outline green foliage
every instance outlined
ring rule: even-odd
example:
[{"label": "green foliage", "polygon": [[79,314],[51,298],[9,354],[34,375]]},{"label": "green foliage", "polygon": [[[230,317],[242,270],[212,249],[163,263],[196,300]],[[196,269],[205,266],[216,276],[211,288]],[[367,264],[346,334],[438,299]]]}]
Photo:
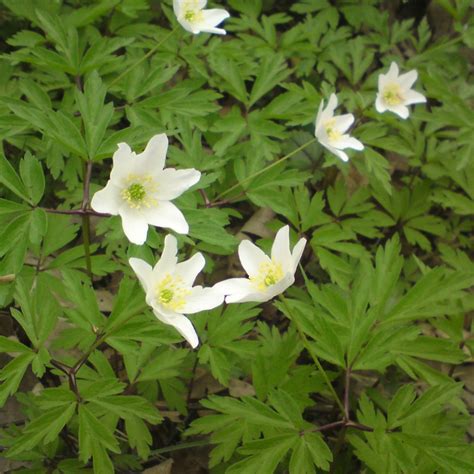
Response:
[{"label": "green foliage", "polygon": [[[472,403],[466,395],[474,350],[472,331],[474,268],[472,257],[474,198],[472,49],[474,27],[471,1],[441,0],[431,2],[230,0],[225,6],[232,15],[224,24],[227,36],[188,33],[176,22],[171,1],[129,0],[0,0],[0,114],[0,406],[18,406],[18,423],[2,424],[0,439],[2,454],[23,472],[87,473],[140,472],[168,457],[199,445],[213,445],[209,455],[210,472],[310,474],[314,472],[433,473],[474,473],[474,457],[468,441]],[[200,169],[201,181],[175,201],[190,226],[189,234],[178,236],[180,258],[202,251],[207,265],[197,285],[210,286],[224,278],[245,276],[234,256],[241,238],[252,238],[269,251],[273,232],[289,223],[292,243],[305,236],[307,245],[287,299],[263,304],[231,304],[190,316],[201,342],[193,352],[174,328],[158,321],[127,261],[136,256],[154,265],[163,248],[165,230],[150,226],[145,246],[131,245],[124,236],[119,218],[90,212],[90,199],[109,179],[112,153],[124,142],[139,154],[152,135],[165,132],[170,138],[167,167]],[[365,144],[363,152],[350,151],[349,163],[342,162],[314,139],[314,123],[319,104],[336,91],[341,112],[356,116],[349,133]],[[378,78],[394,60],[403,73],[415,68],[420,76],[414,87],[428,97],[428,104],[411,105],[408,120],[374,110]]]}]

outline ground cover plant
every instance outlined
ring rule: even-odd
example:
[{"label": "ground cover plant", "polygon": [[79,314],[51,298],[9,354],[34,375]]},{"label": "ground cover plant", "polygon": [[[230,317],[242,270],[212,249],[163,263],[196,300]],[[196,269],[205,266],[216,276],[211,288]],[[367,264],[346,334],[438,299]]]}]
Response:
[{"label": "ground cover plant", "polygon": [[373,0],[231,0],[227,2],[134,0],[0,0],[0,406],[0,471],[27,473],[131,472],[194,473],[470,473],[474,472],[472,411],[474,390],[472,319],[474,271],[472,245],[474,204],[473,9],[467,0],[397,1]]}]

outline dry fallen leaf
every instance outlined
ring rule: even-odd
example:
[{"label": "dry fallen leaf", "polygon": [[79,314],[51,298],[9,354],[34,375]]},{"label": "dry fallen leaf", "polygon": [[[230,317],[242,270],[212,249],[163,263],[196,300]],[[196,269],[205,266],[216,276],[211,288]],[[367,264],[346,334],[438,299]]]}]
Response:
[{"label": "dry fallen leaf", "polygon": [[171,474],[172,472],[172,468],[174,461],[174,460],[170,458],[160,464],[144,470],[142,474]]}]

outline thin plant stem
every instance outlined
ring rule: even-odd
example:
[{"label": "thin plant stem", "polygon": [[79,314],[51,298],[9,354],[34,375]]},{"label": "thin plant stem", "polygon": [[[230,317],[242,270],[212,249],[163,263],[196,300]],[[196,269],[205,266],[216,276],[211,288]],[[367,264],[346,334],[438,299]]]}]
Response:
[{"label": "thin plant stem", "polygon": [[283,295],[280,295],[280,299],[284,306],[288,314],[290,319],[295,325],[298,332],[300,338],[304,346],[308,352],[311,356],[315,364],[322,376],[336,403],[344,416],[346,413],[344,405],[337,394],[326,372],[322,366],[318,358],[310,344],[297,319],[293,317],[292,313],[286,300]]},{"label": "thin plant stem", "polygon": [[374,430],[373,428],[366,425],[348,420],[338,420],[340,421],[333,422],[325,425],[313,427],[306,430],[303,430],[301,434],[312,432],[320,432],[330,430],[336,428],[353,428],[361,431],[368,432],[373,432]]},{"label": "thin plant stem", "polygon": [[77,215],[81,216],[86,215],[100,217],[110,217],[111,215],[112,214],[104,213],[100,213],[95,211],[91,209],[77,209],[67,210],[48,208],[40,208],[42,209],[46,212],[54,214],[67,215]]},{"label": "thin plant stem", "polygon": [[186,449],[197,447],[207,446],[211,444],[210,440],[201,440],[198,441],[185,442],[171,446],[166,447],[153,450],[150,453],[151,456],[155,456],[163,454],[170,452]]},{"label": "thin plant stem", "polygon": [[51,361],[51,365],[64,373],[68,378],[70,390],[75,393],[78,401],[81,401],[81,397],[77,385],[76,375],[81,368],[87,361],[93,352],[109,337],[131,319],[141,312],[143,307],[144,310],[149,306],[145,305],[139,308],[140,309],[123,320],[120,324],[106,332],[97,332],[95,340],[86,352],[71,366],[69,366],[59,361],[53,360]]},{"label": "thin plant stem", "polygon": [[126,75],[131,71],[142,63],[156,52],[163,43],[167,40],[174,34],[178,27],[176,26],[166,35],[151,49],[143,56],[129,67],[127,68],[108,85],[109,88],[117,83]]},{"label": "thin plant stem", "polygon": [[[86,267],[87,273],[91,281],[93,277],[92,273],[92,269],[90,249],[90,218],[89,214],[83,214],[82,217],[83,244],[86,262]],[[83,198],[81,210],[85,211],[89,206],[89,196],[90,184],[92,169],[92,163],[89,159],[88,161],[84,163],[84,173]]]},{"label": "thin plant stem", "polygon": [[350,419],[350,390],[351,370],[351,366],[346,369],[345,381],[344,394],[344,403],[345,419],[348,420]]},{"label": "thin plant stem", "polygon": [[232,186],[228,189],[220,194],[216,197],[216,201],[222,200],[222,198],[241,186],[247,183],[253,179],[268,171],[276,166],[280,164],[304,149],[315,142],[318,138],[313,138],[281,158],[263,168],[257,172],[252,174],[238,183]]},{"label": "thin plant stem", "polygon": [[92,269],[90,249],[90,216],[86,214],[82,216],[82,223],[83,243],[84,251],[86,262],[86,267],[87,273],[92,282]]}]

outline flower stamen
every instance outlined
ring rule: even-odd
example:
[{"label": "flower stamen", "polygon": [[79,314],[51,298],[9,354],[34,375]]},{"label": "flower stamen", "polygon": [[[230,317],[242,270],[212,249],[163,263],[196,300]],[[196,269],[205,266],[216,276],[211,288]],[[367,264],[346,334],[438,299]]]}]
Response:
[{"label": "flower stamen", "polygon": [[193,10],[187,10],[184,15],[184,19],[189,22],[192,22],[196,14]]},{"label": "flower stamen", "polygon": [[385,103],[391,106],[395,106],[400,104],[404,102],[404,100],[400,86],[397,84],[390,84],[383,89],[382,97]]},{"label": "flower stamen", "polygon": [[336,122],[335,118],[330,120],[326,121],[324,125],[327,136],[330,141],[337,141],[342,135],[340,131],[335,127]]},{"label": "flower stamen", "polygon": [[138,183],[134,183],[127,188],[126,192],[128,195],[129,199],[135,202],[139,202],[143,200],[143,199],[146,195],[146,192],[144,186]]},{"label": "flower stamen", "polygon": [[203,20],[204,17],[202,11],[199,7],[198,1],[194,0],[190,0],[184,4],[184,20],[190,23],[194,23]]},{"label": "flower stamen", "polygon": [[172,310],[177,311],[183,308],[186,302],[186,296],[189,295],[190,291],[184,287],[182,279],[179,277],[174,277],[168,274],[157,284],[155,292],[158,303],[164,307]]},{"label": "flower stamen", "polygon": [[151,196],[156,190],[156,184],[151,176],[139,176],[130,174],[125,181],[125,187],[121,193],[122,198],[127,202],[130,208],[135,209],[140,209],[143,207],[151,208],[157,205],[157,200]]},{"label": "flower stamen", "polygon": [[250,278],[251,281],[257,289],[261,291],[265,291],[269,287],[274,285],[282,279],[284,275],[281,263],[273,261],[269,262],[265,262],[260,265],[257,275]]}]

